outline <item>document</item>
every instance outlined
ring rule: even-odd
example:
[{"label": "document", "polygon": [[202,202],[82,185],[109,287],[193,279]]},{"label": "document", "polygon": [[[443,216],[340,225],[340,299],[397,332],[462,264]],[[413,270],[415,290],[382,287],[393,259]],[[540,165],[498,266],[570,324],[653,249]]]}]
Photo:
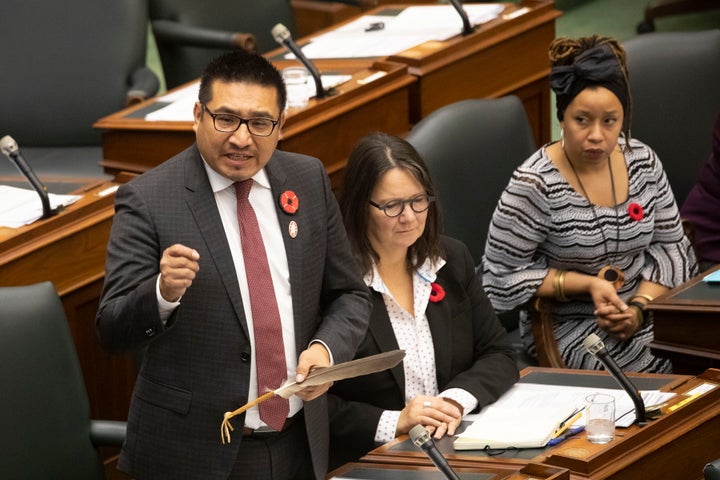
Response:
[{"label": "document", "polygon": [[[517,383],[493,404],[483,409],[480,413],[466,416],[466,420],[472,421],[471,425],[462,433],[457,436],[454,445],[456,450],[492,448],[542,448],[551,439],[562,422],[571,417],[574,412],[583,410],[586,396],[595,393],[603,393],[611,395],[615,398],[615,427],[629,427],[635,420],[634,405],[631,399],[624,390],[525,383]],[[676,395],[671,392],[649,391],[640,391],[646,407],[662,403]],[[585,418],[582,416],[574,422],[573,426],[585,425]]]},{"label": "document", "polygon": [[[345,25],[315,38],[308,44],[302,47],[303,52],[307,57],[316,59],[329,58],[361,58],[389,56],[428,41],[442,41],[462,33],[462,19],[451,5],[423,5],[404,8],[397,16],[383,15],[365,15]],[[487,22],[497,17],[504,9],[504,5],[495,3],[485,4],[464,4],[463,8],[467,14],[471,24],[476,25]],[[294,54],[288,53],[285,58],[294,58]]]},{"label": "document", "polygon": [[[4,185],[0,185],[0,227],[18,228],[31,223],[42,217],[43,212],[42,203],[38,194],[35,190],[18,188]],[[55,208],[61,205],[66,206],[73,203],[82,197],[75,195],[60,195],[48,193],[51,208]]]},{"label": "document", "polygon": [[[156,101],[156,105],[162,106],[144,116],[146,121],[177,121],[190,122],[194,121],[193,109],[195,104],[198,100],[199,86],[199,81],[186,87],[159,97]],[[326,90],[339,85],[351,79],[352,75],[329,75],[321,74],[321,82]],[[315,84],[311,77],[308,82],[308,89],[312,92],[310,96],[315,96]]]}]

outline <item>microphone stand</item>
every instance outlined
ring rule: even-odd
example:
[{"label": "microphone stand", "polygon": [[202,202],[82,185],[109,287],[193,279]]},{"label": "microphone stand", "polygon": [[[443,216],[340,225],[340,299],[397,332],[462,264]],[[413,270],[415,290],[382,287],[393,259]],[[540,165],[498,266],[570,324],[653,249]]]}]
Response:
[{"label": "microphone stand", "polygon": [[474,31],[474,27],[472,26],[466,13],[462,7],[460,0],[448,0],[456,10],[462,19],[463,25],[462,35],[464,36],[468,35]]},{"label": "microphone stand", "polygon": [[42,204],[43,212],[41,218],[48,218],[57,214],[59,209],[51,209],[48,193],[46,187],[40,181],[28,164],[24,160],[20,154],[18,146],[14,139],[7,135],[0,140],[0,149],[13,163],[16,167],[26,178],[39,195]]}]

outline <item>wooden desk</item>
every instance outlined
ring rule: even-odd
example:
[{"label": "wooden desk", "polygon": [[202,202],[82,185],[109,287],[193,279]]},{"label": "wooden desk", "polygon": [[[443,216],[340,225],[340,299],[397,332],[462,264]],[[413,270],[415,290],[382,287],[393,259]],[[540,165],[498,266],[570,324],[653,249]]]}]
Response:
[{"label": "wooden desk", "polygon": [[0,286],[26,285],[51,280],[60,295],[81,365],[89,398],[92,418],[125,420],[135,377],[135,368],[130,357],[110,355],[102,350],[97,340],[94,322],[103,283],[106,248],[114,210],[114,193],[101,197],[95,194],[113,184],[105,183],[86,191],[80,190],[72,193],[84,195],[81,199],[55,216],[18,229],[0,228]]},{"label": "wooden desk", "polygon": [[[434,466],[396,465],[381,463],[361,462],[363,463],[349,463],[328,474],[327,478],[331,480],[337,478],[367,480],[377,479],[408,480],[444,480],[445,478]],[[489,465],[468,467],[451,465],[454,471],[464,480],[566,480],[570,478],[569,473],[567,469],[532,463],[523,466]]]},{"label": "wooden desk", "polygon": [[[495,98],[506,95],[517,95],[523,101],[538,147],[551,139],[551,125],[548,46],[555,37],[555,20],[562,13],[554,8],[552,0],[526,0],[518,4],[505,4],[505,11],[497,18],[482,25],[466,37],[459,35],[443,42],[428,42],[389,57],[388,60],[405,63],[409,66],[409,72],[418,77],[418,82],[411,87],[411,123],[416,123],[438,108],[464,99],[477,98]],[[521,9],[528,9],[525,14],[512,16]]]},{"label": "wooden desk", "polygon": [[[648,311],[653,313],[654,323],[654,339],[650,346],[656,354],[671,359],[675,373],[696,374],[708,368],[720,368],[720,284],[703,283],[702,278],[711,271],[700,274],[684,284],[657,298],[647,306]],[[716,271],[719,267],[710,270]]]},{"label": "wooden desk", "polygon": [[[286,121],[280,136],[279,148],[315,156],[323,161],[336,188],[339,183],[346,160],[354,143],[365,134],[378,130],[394,134],[405,134],[409,129],[409,87],[417,79],[407,73],[407,65],[396,63],[360,59],[350,60],[318,61],[317,66],[321,71],[353,75],[351,80],[337,87],[336,94],[320,100],[313,98],[305,109],[288,109]],[[101,163],[106,172],[113,174],[122,171],[141,173],[159,164],[191,145],[196,140],[191,121],[145,121],[144,115],[162,106],[158,97],[103,118],[95,123],[94,127],[102,130],[104,159]],[[298,63],[294,61],[281,60],[272,62],[279,68]],[[384,72],[383,76],[367,83],[361,81],[378,72]]]},{"label": "wooden desk", "polygon": [[[438,447],[455,467],[491,464],[522,465],[528,462],[538,463],[569,469],[573,479],[620,479],[635,480],[643,478],[660,479],[702,479],[702,468],[707,462],[720,457],[720,370],[710,369],[700,376],[631,374],[630,378],[638,389],[659,389],[678,393],[663,410],[664,415],[642,427],[634,425],[626,429],[618,429],[615,440],[605,445],[595,445],[588,442],[583,434],[553,447],[510,451],[498,456],[490,456],[482,451],[454,451],[450,438],[437,442]],[[522,371],[523,380],[536,383],[593,386],[616,389],[618,384],[605,372],[581,371],[530,367]],[[361,460],[370,462],[415,465],[427,465],[430,460],[404,436],[374,450]],[[687,392],[702,384],[714,385],[715,389],[685,402]]]},{"label": "wooden desk", "polygon": [[[363,135],[376,130],[403,136],[414,123],[438,108],[461,99],[517,95],[523,100],[538,146],[550,140],[551,126],[548,47],[555,35],[555,20],[561,13],[553,7],[553,0],[526,0],[520,4],[506,3],[503,15],[485,24],[468,36],[459,35],[443,42],[427,42],[381,61],[370,59],[332,59],[314,61],[321,72],[353,73],[353,80],[340,87],[338,95],[321,100],[312,100],[306,109],[290,111],[281,135],[280,148],[319,157],[325,164],[335,187],[339,184],[347,156],[355,142]],[[190,145],[195,140],[191,122],[147,122],[143,115],[157,107],[157,97],[99,120],[93,126],[102,130],[104,159],[101,163],[106,172],[130,171],[140,173],[159,164]],[[289,63],[283,59],[285,49],[277,49],[265,55],[281,68]],[[357,81],[379,70],[387,72],[385,77],[360,86]],[[382,6],[365,13],[369,14],[406,8],[407,4]],[[521,8],[527,8],[527,13],[509,18]],[[328,29],[299,41],[304,43]]]}]

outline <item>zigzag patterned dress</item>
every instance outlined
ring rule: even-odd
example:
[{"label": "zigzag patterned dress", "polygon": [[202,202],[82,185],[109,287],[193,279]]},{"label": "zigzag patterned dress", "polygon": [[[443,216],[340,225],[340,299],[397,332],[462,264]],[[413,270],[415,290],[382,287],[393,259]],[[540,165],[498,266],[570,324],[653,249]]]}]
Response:
[{"label": "zigzag patterned dress", "polygon": [[[518,167],[500,198],[491,222],[482,266],[483,283],[488,296],[497,311],[506,311],[526,303],[534,294],[551,268],[574,271],[595,276],[603,266],[615,265],[625,273],[625,283],[617,293],[627,303],[643,279],[672,288],[691,278],[696,272],[696,260],[690,243],[683,233],[677,206],[661,163],[651,148],[636,140],[631,140],[632,151],[624,153],[628,170],[629,196],[617,208],[593,205],[576,191],[559,172],[543,147]],[[620,341],[597,327],[593,313],[594,306],[588,295],[586,300],[574,298],[568,303],[551,302],[555,334],[562,356],[569,368],[602,369],[602,365],[584,349],[582,342],[591,333],[598,334],[622,370],[627,371],[665,373],[672,371],[669,362],[652,355],[648,346],[653,334],[651,320],[630,340]],[[528,318],[521,312],[520,332],[527,350],[534,356],[535,352]],[[632,219],[627,210],[633,202],[641,205],[645,213],[640,221]]]}]

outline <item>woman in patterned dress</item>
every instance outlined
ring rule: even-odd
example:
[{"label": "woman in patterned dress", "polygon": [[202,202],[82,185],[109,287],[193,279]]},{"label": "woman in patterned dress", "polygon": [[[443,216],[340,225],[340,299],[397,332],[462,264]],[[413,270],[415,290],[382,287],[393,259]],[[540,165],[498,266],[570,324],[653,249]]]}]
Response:
[{"label": "woman in patterned dress", "polygon": [[[641,372],[670,372],[670,362],[654,356],[648,346],[653,334],[652,321],[645,312],[645,303],[690,278],[696,271],[696,259],[681,226],[678,209],[660,160],[649,146],[629,137],[631,105],[624,51],[615,39],[595,36],[576,39],[558,38],[550,46],[551,86],[557,97],[557,116],[562,129],[561,140],[542,147],[516,169],[497,206],[491,222],[482,268],[484,288],[496,310],[510,310],[538,296],[548,303],[553,317],[554,331],[562,358],[569,368],[599,369],[603,366],[583,348],[583,340],[591,333],[598,334],[622,370]],[[535,353],[527,315],[521,312],[520,331],[529,354]]]},{"label": "woman in patterned dress", "polygon": [[480,409],[493,402],[516,382],[518,376],[515,355],[475,272],[473,260],[466,246],[459,241],[440,235],[439,207],[426,165],[414,148],[404,139],[376,132],[361,139],[350,154],[340,204],[351,246],[370,289],[373,306],[368,331],[356,354],[358,358],[400,348],[407,352],[402,363],[392,369],[335,383],[328,395],[330,418],[330,469],[355,460],[375,447],[409,431],[415,425],[422,424],[438,438],[453,434],[463,415]]}]

